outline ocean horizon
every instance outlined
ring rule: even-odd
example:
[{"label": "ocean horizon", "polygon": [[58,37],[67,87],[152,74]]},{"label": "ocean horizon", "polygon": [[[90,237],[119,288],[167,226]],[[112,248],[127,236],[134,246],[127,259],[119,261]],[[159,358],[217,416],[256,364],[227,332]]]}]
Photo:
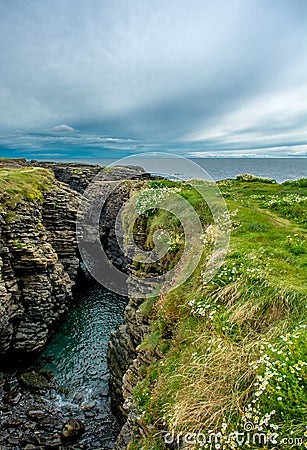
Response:
[{"label": "ocean horizon", "polygon": [[[267,178],[271,178],[280,183],[284,181],[307,177],[307,157],[287,157],[277,158],[269,157],[261,158],[233,157],[229,158],[225,157],[191,158],[179,158],[168,156],[164,158],[162,153],[160,157],[152,158],[155,162],[153,170],[149,172],[159,175],[168,175],[179,179],[194,178],[195,174],[193,167],[188,167],[184,164],[177,164],[179,160],[185,161],[187,159],[206,171],[212,179],[216,181],[228,178],[235,178],[237,174],[247,173]],[[40,161],[69,162],[75,162],[89,164],[97,164],[103,166],[116,165],[118,163],[124,165],[129,163],[129,159],[107,158],[87,158],[74,157],[70,158],[64,158],[36,159]],[[138,154],[134,156],[138,159]]]}]

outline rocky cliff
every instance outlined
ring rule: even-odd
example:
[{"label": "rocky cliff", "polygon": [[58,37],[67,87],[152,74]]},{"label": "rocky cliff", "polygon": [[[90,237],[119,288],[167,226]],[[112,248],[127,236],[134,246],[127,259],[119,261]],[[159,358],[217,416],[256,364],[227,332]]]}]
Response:
[{"label": "rocky cliff", "polygon": [[[3,200],[9,197],[8,193],[3,194],[0,216],[0,356],[6,359],[7,355],[22,357],[39,352],[45,345],[56,323],[65,312],[71,299],[72,287],[75,282],[79,264],[79,258],[75,231],[77,210],[81,198],[81,194],[101,169],[99,166],[76,164],[41,163],[34,161],[30,163],[24,160],[1,162],[1,167],[8,167],[12,170],[22,170],[23,174],[42,167],[53,171],[55,180],[39,200],[32,200],[30,196],[11,205]],[[119,267],[124,268],[126,263],[123,253],[117,242],[114,229],[117,214],[122,204],[129,197],[130,185],[120,183],[107,200],[102,210],[101,219],[101,240],[110,259]],[[148,177],[140,168],[126,168],[120,167],[103,171],[99,184],[100,189],[114,180],[133,179],[142,179]]]},{"label": "rocky cliff", "polygon": [[[24,360],[36,355],[41,351],[56,328],[55,326],[68,309],[72,298],[72,289],[78,277],[80,260],[76,237],[76,217],[82,194],[101,168],[97,166],[73,164],[39,163],[34,161],[17,160],[0,166],[21,170],[25,173],[42,167],[54,173],[54,181],[36,199],[29,195],[12,203],[7,192],[1,197],[0,225],[0,360],[6,368],[8,362]],[[141,301],[131,298],[125,312],[126,323],[112,334],[109,351],[109,364],[111,375],[110,386],[114,410],[122,421],[128,420],[120,435],[118,448],[125,448],[130,438],[134,413],[131,397],[134,384],[140,376],[140,368],[155,356],[147,352],[137,351],[138,346],[146,334],[150,326],[149,320],[137,309]],[[116,217],[122,205],[130,196],[133,183],[119,183],[107,199],[100,216],[100,230],[101,240],[108,256],[112,262],[123,270],[127,269],[128,262],[119,245],[114,231]],[[101,188],[101,182],[106,189],[109,184],[119,180],[128,179],[137,181],[150,178],[141,169],[130,167],[105,171],[97,186]],[[18,403],[17,416],[21,416],[20,427],[27,427],[28,418],[19,404],[21,396],[15,385],[6,392],[7,401],[13,407]],[[1,442],[11,448],[11,433],[6,433]],[[28,406],[33,404],[33,396],[28,393],[29,399]]]},{"label": "rocky cliff", "polygon": [[151,350],[142,348],[141,344],[150,331],[150,326],[151,320],[139,307],[143,300],[131,298],[130,299],[125,311],[125,324],[112,333],[109,345],[108,354],[108,361],[110,373],[110,390],[113,410],[122,423],[122,427],[117,440],[116,445],[116,450],[125,450],[130,442],[135,438],[147,435],[147,428],[142,423],[142,417],[138,416],[133,399],[133,391],[135,387],[143,378],[143,372],[144,368],[160,358],[161,355]]},{"label": "rocky cliff", "polygon": [[[124,320],[124,324],[112,332],[108,348],[108,364],[110,372],[110,377],[109,384],[113,411],[122,423],[122,427],[116,442],[116,450],[125,450],[132,441],[141,437],[145,437],[149,431],[143,422],[142,417],[137,410],[133,397],[133,392],[138,383],[142,380],[147,367],[163,356],[157,348],[153,349],[143,345],[151,331],[151,324],[153,320],[153,315],[146,312],[146,308],[142,308],[144,298],[135,298],[130,296],[129,301],[125,309]],[[130,266],[131,274],[135,270]],[[128,280],[128,292],[129,290],[129,278]],[[145,243],[140,242],[141,246]]]},{"label": "rocky cliff", "polygon": [[44,194],[43,202],[26,201],[18,203],[13,209],[3,208],[0,214],[0,309],[1,313],[0,332],[0,356],[13,355],[22,357],[39,352],[44,346],[55,324],[67,309],[71,296],[71,290],[76,277],[79,261],[77,254],[77,245],[75,235],[75,220],[80,195],[61,183],[55,181],[52,190]]}]

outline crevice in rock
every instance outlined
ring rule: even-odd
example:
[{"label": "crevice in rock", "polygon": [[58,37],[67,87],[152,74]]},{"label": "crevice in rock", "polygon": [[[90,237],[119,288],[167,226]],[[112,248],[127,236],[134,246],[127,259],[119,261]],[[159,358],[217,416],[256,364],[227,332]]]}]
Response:
[{"label": "crevice in rock", "polygon": [[[90,283],[90,278],[80,271],[80,260],[75,233],[76,215],[81,196],[88,184],[101,169],[100,167],[75,164],[40,163],[32,161],[32,165],[45,167],[53,170],[56,179],[52,189],[45,193],[41,204],[28,201],[17,204],[9,214],[2,209],[0,216],[0,363],[5,372],[0,375],[0,391],[2,395],[0,409],[5,413],[18,405],[21,417],[1,422],[2,432],[0,442],[6,449],[13,448],[57,448],[63,443],[59,438],[60,429],[53,412],[44,405],[42,413],[37,402],[46,389],[52,387],[53,381],[45,374],[37,374],[32,362],[45,346],[70,307],[75,283]],[[117,398],[115,392],[119,392],[122,377],[136,356],[136,347],[139,337],[132,337],[127,330],[127,325],[123,325],[112,335],[109,354],[109,367],[112,373],[110,384],[115,412],[123,420],[126,415],[120,413],[123,398]],[[130,185],[123,183],[112,193],[103,209],[101,216],[101,239],[110,258],[121,270],[126,270],[128,263],[117,242],[114,230],[115,218],[122,204],[130,197]],[[106,174],[106,183],[116,179],[145,179],[150,177],[138,168],[120,168]],[[47,442],[38,441],[35,436],[35,421],[42,421],[46,427],[53,427],[54,433],[53,439],[49,432]],[[126,361],[117,370],[116,365],[120,354],[117,337],[122,341],[122,351],[121,358]],[[47,386],[30,386],[25,383],[25,378],[32,379],[34,385],[45,380]],[[29,428],[26,434],[18,430],[19,424],[29,421]],[[16,163],[20,167],[30,163],[21,161]],[[21,368],[23,364],[29,365],[27,369]],[[10,365],[16,367],[9,370]]]}]

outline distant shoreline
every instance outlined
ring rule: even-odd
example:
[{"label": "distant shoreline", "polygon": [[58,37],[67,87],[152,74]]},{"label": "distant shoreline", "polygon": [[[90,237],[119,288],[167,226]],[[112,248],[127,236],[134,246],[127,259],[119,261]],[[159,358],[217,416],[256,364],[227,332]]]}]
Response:
[{"label": "distant shoreline", "polygon": [[[165,177],[173,177],[181,180],[195,178],[195,173],[193,169],[193,162],[207,173],[212,180],[217,181],[229,178],[235,178],[238,174],[242,174],[246,173],[265,178],[271,178],[280,183],[284,181],[298,179],[307,177],[307,157],[295,157],[291,158],[281,157],[276,158],[272,157],[261,158],[257,157],[252,158],[244,157],[194,158],[179,158],[174,155],[174,158],[162,154],[160,158],[151,158],[154,162],[152,170],[148,170],[150,160],[141,156],[135,155],[135,160],[131,164],[129,158],[85,158],[76,156],[73,158],[39,158],[27,159],[37,161],[43,163],[51,162],[60,163],[67,163],[92,164],[102,166],[108,166],[117,163],[120,165],[141,165],[142,159],[147,162],[146,167],[146,171],[154,174],[158,174]],[[185,159],[191,162],[192,168],[188,168],[189,165],[184,164]],[[9,158],[12,160],[21,160],[24,158]],[[2,158],[3,161],[8,158]]]}]

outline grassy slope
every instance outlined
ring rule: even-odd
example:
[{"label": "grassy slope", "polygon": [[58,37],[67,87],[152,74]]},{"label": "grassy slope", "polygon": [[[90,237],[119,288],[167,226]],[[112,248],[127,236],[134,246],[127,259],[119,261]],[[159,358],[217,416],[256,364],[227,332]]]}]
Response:
[{"label": "grassy slope", "polygon": [[[307,180],[279,185],[258,181],[228,180],[220,184],[233,220],[230,249],[223,267],[207,287],[203,284],[201,274],[205,258],[190,279],[176,290],[156,300],[147,300],[142,306],[143,311],[154,317],[152,335],[142,344],[145,349],[159,349],[164,355],[161,360],[144,369],[144,378],[135,389],[134,395],[142,421],[150,431],[149,436],[133,443],[129,448],[156,449],[165,448],[158,435],[164,430],[179,432],[220,432],[223,437],[207,448],[238,448],[237,441],[228,439],[234,431],[244,432],[246,422],[252,422],[255,430],[270,437],[272,433],[278,433],[277,444],[271,443],[266,448],[299,448],[296,444],[279,443],[282,437],[305,437],[307,423],[306,364],[307,250]],[[256,444],[245,444],[240,448],[258,448]],[[160,222],[155,214],[151,221]]]},{"label": "grassy slope", "polygon": [[0,206],[13,207],[19,202],[24,200],[29,201],[41,201],[43,197],[43,192],[49,190],[52,186],[54,176],[52,172],[46,169],[42,168],[25,167],[21,168],[5,167],[0,167]]}]

